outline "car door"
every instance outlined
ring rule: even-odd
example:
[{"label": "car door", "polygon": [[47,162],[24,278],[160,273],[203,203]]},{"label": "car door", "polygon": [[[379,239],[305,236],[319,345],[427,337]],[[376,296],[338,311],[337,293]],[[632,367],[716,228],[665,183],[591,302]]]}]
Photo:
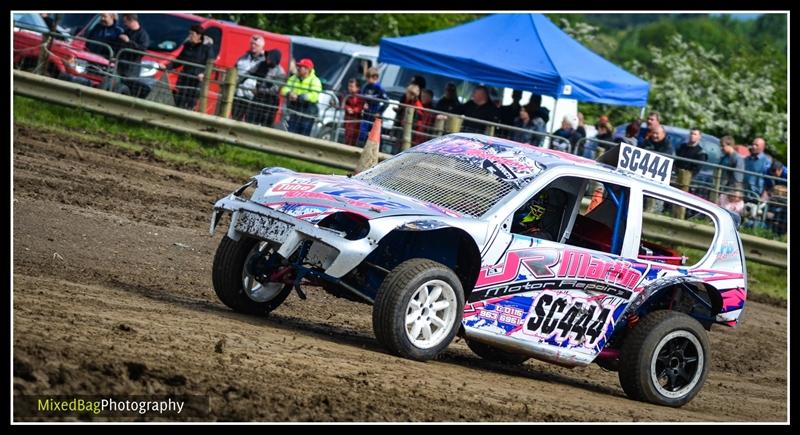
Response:
[{"label": "car door", "polygon": [[[553,351],[572,361],[589,363],[602,348],[618,320],[633,297],[647,266],[635,260],[640,221],[630,218],[641,212],[641,194],[639,188],[622,177],[592,177],[572,175],[556,178],[534,193],[504,221],[505,228],[500,230],[509,236],[504,251],[493,264],[483,266],[465,310],[464,323],[468,337],[472,331],[484,338],[490,333],[520,341],[531,352],[551,358]],[[566,200],[544,202],[548,206],[561,208],[547,211],[557,214],[557,228],[552,240],[545,240],[530,234],[519,222],[526,216],[530,201],[546,191],[562,191]]]}]

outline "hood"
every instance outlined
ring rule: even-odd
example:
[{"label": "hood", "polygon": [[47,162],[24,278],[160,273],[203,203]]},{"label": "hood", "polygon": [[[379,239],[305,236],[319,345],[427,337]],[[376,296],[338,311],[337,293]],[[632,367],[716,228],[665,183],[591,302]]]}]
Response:
[{"label": "hood", "polygon": [[380,188],[373,187],[361,181],[346,177],[299,173],[281,168],[268,168],[256,177],[258,185],[250,200],[259,204],[312,223],[317,223],[329,215],[341,211],[351,212],[370,219],[392,216],[411,215],[461,217],[460,213]]}]

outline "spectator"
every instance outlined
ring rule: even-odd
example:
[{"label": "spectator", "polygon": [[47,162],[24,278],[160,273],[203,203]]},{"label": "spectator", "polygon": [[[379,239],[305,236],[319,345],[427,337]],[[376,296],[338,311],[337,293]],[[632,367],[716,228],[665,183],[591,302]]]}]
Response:
[{"label": "spectator", "polygon": [[249,42],[249,50],[238,59],[236,64],[238,83],[233,104],[232,119],[239,121],[246,117],[250,111],[257,109],[251,104],[255,97],[255,92],[258,82],[254,77],[257,69],[266,59],[264,51],[265,45],[265,41],[263,37],[259,35],[252,35]]},{"label": "spectator", "polygon": [[[474,88],[471,100],[463,105],[462,112],[465,116],[491,122],[497,122],[498,118],[497,109],[489,97],[489,91],[485,86],[479,85]],[[462,132],[473,133],[484,133],[486,129],[486,125],[478,122],[465,120],[462,127]]]},{"label": "spectator", "polygon": [[653,133],[656,129],[661,127],[661,120],[659,112],[651,111],[648,115],[646,122],[647,126],[644,130],[640,130],[638,139],[638,143],[642,143],[651,137]]},{"label": "spectator", "polygon": [[141,70],[141,60],[150,43],[150,39],[146,30],[141,26],[137,14],[124,14],[122,18],[125,28],[124,32],[120,37],[120,41],[119,45],[120,49],[134,50],[136,51],[124,51],[118,54],[118,64],[117,69],[118,73],[123,79],[123,83],[130,89],[131,95],[141,98],[146,98],[152,88],[145,84],[140,80]]},{"label": "spectator", "polygon": [[80,76],[80,74],[77,70],[77,63],[75,55],[68,51],[62,61],[65,68],[65,71],[59,73],[58,79],[80,84],[86,86],[92,87],[92,82],[87,78]]},{"label": "spectator", "polygon": [[272,49],[266,53],[265,59],[257,65],[254,75],[261,79],[256,86],[252,107],[253,110],[248,111],[247,116],[247,122],[270,127],[273,125],[279,102],[280,85],[286,81],[286,72],[280,64],[282,55],[279,49]]},{"label": "spectator", "polygon": [[[405,115],[405,108],[402,106],[398,106],[395,116],[394,123],[394,130],[400,140],[402,140],[402,128]],[[414,75],[409,84],[417,86],[420,91],[425,88],[426,81],[425,78],[420,75]],[[414,101],[419,99],[419,94],[416,98],[416,100],[412,101],[408,99],[408,93],[406,92],[399,100],[399,104],[414,105]]]},{"label": "spectator", "polygon": [[555,131],[554,134],[563,138],[565,140],[557,140],[553,141],[553,148],[568,152],[582,136],[577,131],[577,127],[579,123],[577,116],[572,116],[566,115],[562,120],[561,128]]},{"label": "spectator", "polygon": [[345,124],[345,134],[344,143],[350,145],[358,145],[358,139],[360,128],[360,121],[362,117],[362,113],[367,105],[365,100],[359,94],[359,83],[357,78],[351,78],[348,82],[348,96],[343,100],[343,105],[345,112],[344,118]]},{"label": "spectator", "polygon": [[[87,42],[86,47],[88,51],[94,53],[111,60],[118,50],[120,42],[122,41],[120,37],[124,34],[124,30],[117,23],[117,14],[113,13],[104,13],[100,15],[100,21],[86,34],[87,40],[99,42]],[[109,52],[109,46],[113,52]]]},{"label": "spectator", "polygon": [[719,203],[720,207],[742,216],[745,209],[745,204],[741,192],[741,185],[738,184],[726,189],[726,193],[720,196]]},{"label": "spectator", "polygon": [[[767,161],[767,157],[763,153],[758,151],[763,148],[763,138],[755,138],[749,147],[750,155],[746,157],[744,166],[746,171],[755,172],[759,174],[764,174],[768,172],[771,163]],[[745,174],[744,178],[749,197],[760,198],[764,191],[764,179],[761,175]]]},{"label": "spectator", "polygon": [[[199,87],[204,75],[204,68],[200,65],[205,65],[208,61],[211,55],[210,46],[204,43],[203,36],[204,30],[198,23],[190,27],[188,39],[184,43],[180,52],[176,59],[172,61],[167,65],[166,69],[171,70],[181,68],[181,71],[177,80],[174,93],[176,106],[190,110],[194,110],[199,94]],[[196,65],[183,64],[179,62],[191,63]]]},{"label": "spectator", "polygon": [[[415,107],[414,115],[417,119],[420,111],[415,109],[421,109],[423,106],[419,99],[420,89],[418,85],[412,83],[407,86],[404,96],[403,101],[406,101],[407,105]],[[397,125],[397,120],[395,123],[399,129],[397,137],[399,143],[402,145],[404,134],[404,124]],[[405,113],[408,107],[398,106],[397,113]],[[412,143],[416,144],[415,138],[412,138]],[[412,117],[412,123],[414,120]]]},{"label": "spectator", "polygon": [[641,148],[658,152],[663,154],[674,155],[674,152],[663,127],[659,125],[654,127],[652,131],[648,133],[648,138],[642,143]]},{"label": "spectator", "polygon": [[421,94],[422,90],[426,89],[426,79],[421,75],[414,75],[410,83],[410,84],[414,84],[418,86]]},{"label": "spectator", "polygon": [[[607,120],[607,116],[603,121],[601,116],[601,119],[596,126],[597,134],[594,139],[599,140],[608,141],[608,142],[612,141],[613,127]],[[594,140],[590,140],[585,143],[583,154],[583,157],[593,159],[596,157],[598,146],[604,149],[611,146],[607,144],[600,144]]]},{"label": "spectator", "polygon": [[367,72],[367,82],[362,89],[361,94],[372,99],[367,99],[365,105],[362,115],[362,120],[358,141],[359,146],[363,146],[372,127],[375,118],[381,116],[386,107],[387,94],[383,88],[379,85],[379,70],[375,67],[370,67]]},{"label": "spectator", "polygon": [[772,158],[765,153],[766,143],[764,139],[760,137],[756,137],[753,141],[752,144],[756,146],[759,157],[763,161],[764,165],[763,170],[758,172],[766,173],[769,169],[772,163]]},{"label": "spectator", "polygon": [[[508,105],[500,107],[499,112],[499,123],[506,125],[514,125],[514,121],[520,115],[520,101],[522,97],[522,90],[513,90],[512,95],[512,102]],[[510,137],[513,132],[502,128],[499,136],[504,137]]]},{"label": "spectator", "polygon": [[288,107],[291,111],[289,121],[289,131],[309,136],[312,129],[318,112],[317,105],[319,94],[322,90],[322,85],[320,80],[316,75],[314,69],[314,65],[311,59],[304,58],[296,63],[297,73],[289,78],[286,85],[281,89],[281,95],[288,97]]},{"label": "spectator", "polygon": [[[434,123],[437,114],[423,110],[418,111],[417,129],[418,133],[415,137],[414,141],[414,145],[424,142],[430,138],[433,130]],[[434,94],[432,90],[428,89],[422,89],[420,96],[420,102],[423,108],[428,109],[433,109],[433,102]]]},{"label": "spectator", "polygon": [[782,235],[786,233],[787,217],[787,198],[788,200],[787,179],[788,173],[787,169],[780,161],[774,160],[767,175],[781,178],[781,180],[765,180],[766,194],[769,200],[767,207],[767,218],[770,223],[770,229],[778,235]]},{"label": "spectator", "polygon": [[[696,127],[691,129],[688,140],[678,147],[676,155],[683,158],[694,160],[700,162],[706,162],[709,158],[700,145],[701,131]],[[696,177],[699,172],[702,168],[702,165],[679,160],[675,161],[675,168],[689,170],[691,173],[693,178]]]},{"label": "spectator", "polygon": [[541,118],[532,119],[527,106],[521,106],[519,112],[518,116],[513,122],[513,126],[529,131],[524,132],[516,130],[511,131],[510,139],[522,143],[532,144],[534,140],[535,140],[541,137],[530,132],[544,132],[544,126]]},{"label": "spectator", "polygon": [[[549,120],[549,110],[545,107],[540,106],[541,96],[536,95],[531,98],[531,100],[527,106],[528,113],[530,113],[533,118],[534,130],[541,133],[546,133],[546,125]],[[541,146],[545,136],[533,134],[530,143],[536,146]]]},{"label": "spectator", "polygon": [[445,86],[443,95],[435,105],[435,109],[439,111],[457,114],[461,112],[462,105],[459,101],[456,84],[449,81]]},{"label": "spectator", "polygon": [[584,116],[582,112],[577,112],[578,125],[575,127],[578,134],[582,137],[594,137],[597,131],[588,131],[585,124],[585,120]]},{"label": "spectator", "polygon": [[720,140],[723,155],[722,156],[719,163],[721,166],[725,166],[730,169],[723,176],[724,186],[732,186],[741,185],[743,182],[743,173],[738,171],[744,170],[744,160],[736,151],[734,147],[734,139],[730,136],[723,136]]},{"label": "spectator", "polygon": [[786,186],[787,184],[786,179],[787,181],[788,173],[787,169],[781,162],[777,160],[773,160],[773,162],[770,166],[769,170],[767,171],[767,175],[775,177],[781,178],[782,180],[765,179],[765,184],[764,186],[766,191],[771,193],[772,189],[776,186]]},{"label": "spectator", "polygon": [[39,15],[41,16],[45,23],[47,27],[49,32],[57,32],[57,26],[55,21],[53,17],[51,17],[49,13],[40,13]]},{"label": "spectator", "polygon": [[624,136],[618,137],[614,139],[615,142],[622,143],[626,143],[637,147],[638,142],[638,138],[641,124],[641,120],[637,118],[627,126],[625,131]]}]

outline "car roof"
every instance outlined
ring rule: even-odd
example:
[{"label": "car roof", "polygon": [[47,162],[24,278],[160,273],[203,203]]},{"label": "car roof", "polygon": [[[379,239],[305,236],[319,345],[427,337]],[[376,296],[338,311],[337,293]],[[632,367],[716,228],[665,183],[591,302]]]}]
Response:
[{"label": "car roof", "polygon": [[377,59],[379,52],[379,48],[376,46],[367,46],[359,44],[347,42],[318,38],[296,35],[289,35],[293,43],[297,43],[315,47],[322,49],[350,55],[359,54],[365,55]]},{"label": "car roof", "polygon": [[[702,198],[668,185],[661,184],[646,178],[619,171],[616,167],[579,156],[556,150],[544,148],[500,138],[493,137],[480,134],[460,133],[456,133],[438,138],[412,148],[409,152],[428,152],[447,155],[452,153],[452,145],[464,141],[475,141],[490,145],[501,145],[513,154],[507,159],[523,161],[520,157],[513,157],[517,153],[527,159],[539,163],[547,169],[562,167],[572,167],[576,166],[630,180],[635,179],[637,183],[645,185],[652,191],[659,191],[667,193],[671,196],[676,196],[698,200],[707,205],[716,205]],[[483,162],[476,161],[473,165],[482,167]]]}]

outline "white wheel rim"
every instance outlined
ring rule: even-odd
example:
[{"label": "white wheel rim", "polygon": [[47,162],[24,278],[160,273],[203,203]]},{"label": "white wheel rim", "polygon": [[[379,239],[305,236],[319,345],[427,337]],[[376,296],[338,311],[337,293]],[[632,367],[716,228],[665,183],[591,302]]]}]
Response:
[{"label": "white wheel rim", "polygon": [[261,242],[253,247],[246,259],[242,271],[242,283],[245,294],[252,300],[259,303],[267,302],[275,298],[280,292],[284,285],[283,283],[273,282],[264,285],[259,282],[251,275],[247,273],[246,266],[252,257],[261,252],[269,248],[267,242]]},{"label": "white wheel rim", "polygon": [[418,348],[427,349],[438,345],[448,336],[454,325],[457,311],[457,301],[455,292],[449,284],[440,280],[432,280],[421,285],[413,294],[406,309],[405,324],[406,334],[411,343]]},{"label": "white wheel rim", "polygon": [[[672,332],[661,339],[656,347],[651,359],[650,369],[651,381],[658,392],[665,397],[670,398],[679,398],[687,394],[697,385],[703,372],[705,362],[703,349],[699,341],[695,335],[688,331],[682,330]],[[678,370],[684,367],[674,367],[668,364],[663,364],[665,358],[661,351],[668,351],[664,346],[676,339],[684,339],[687,345],[692,345],[697,354],[685,359],[692,359],[691,364],[694,369],[689,381],[685,385],[674,391],[669,389],[663,384],[665,380],[664,377],[666,372],[673,371],[672,376],[678,376]],[[675,365],[681,363],[672,358],[669,358]]]}]

